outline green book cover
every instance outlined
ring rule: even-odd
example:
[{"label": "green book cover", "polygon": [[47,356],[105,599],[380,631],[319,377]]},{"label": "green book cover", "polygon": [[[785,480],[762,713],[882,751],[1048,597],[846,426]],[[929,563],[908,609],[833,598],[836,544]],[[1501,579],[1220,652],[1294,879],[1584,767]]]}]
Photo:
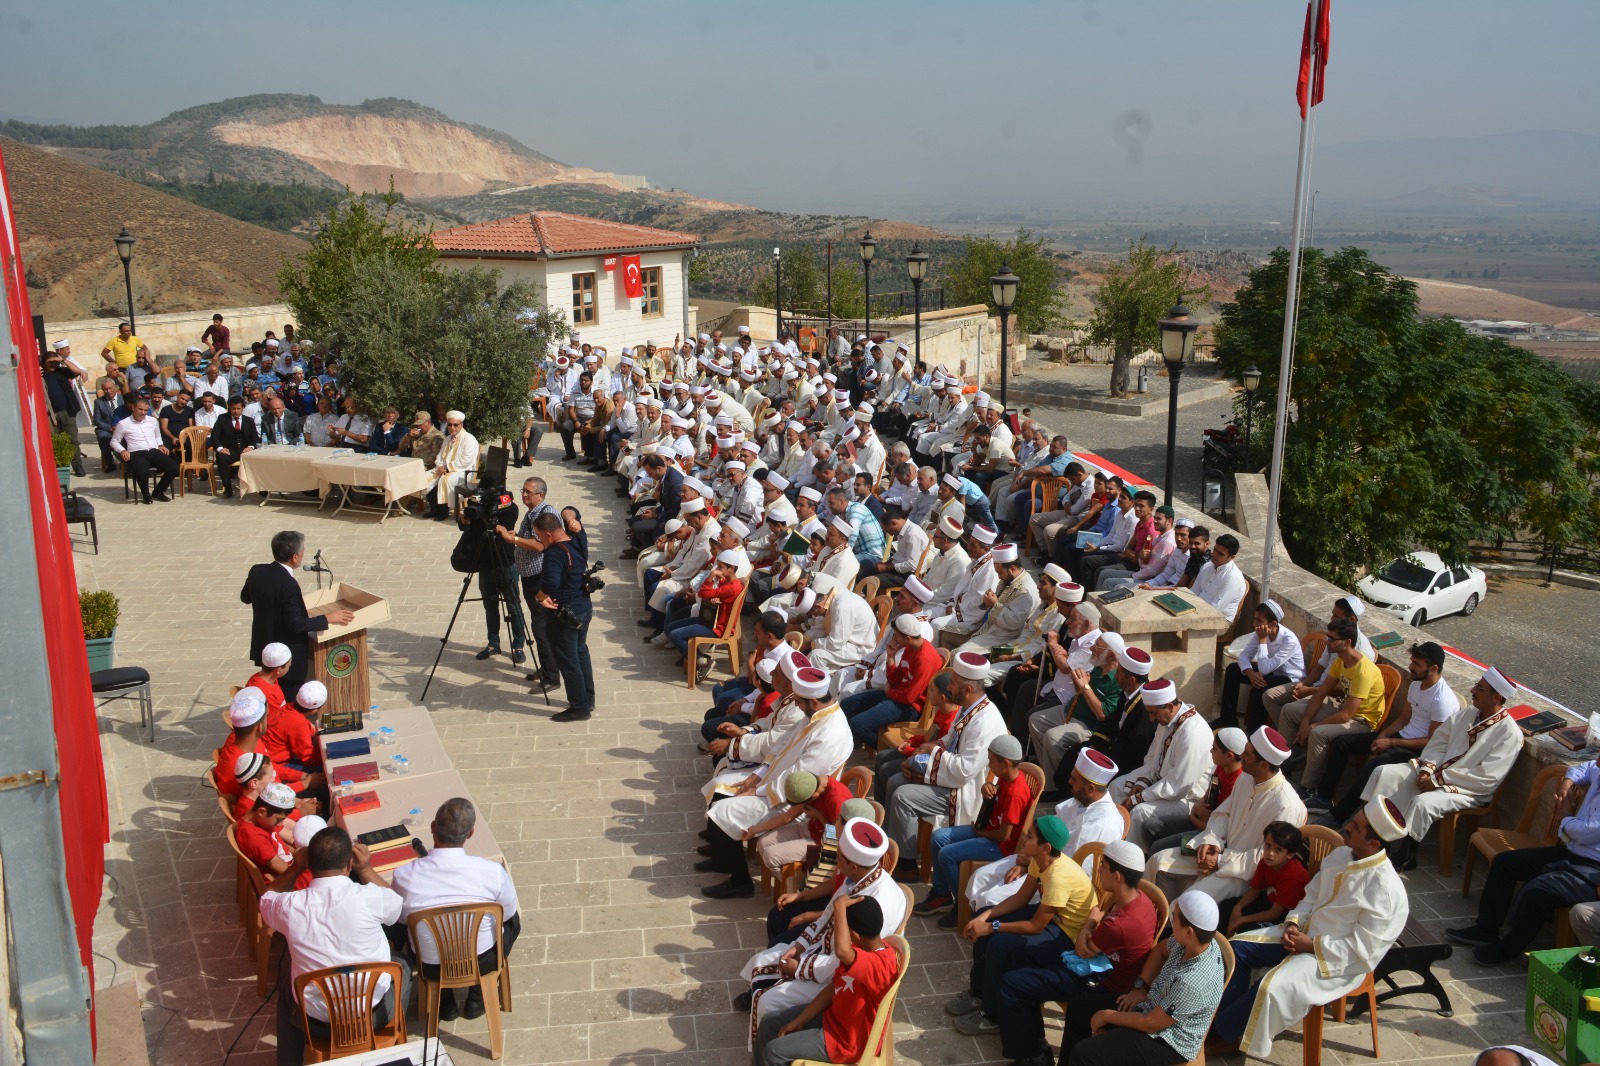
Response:
[{"label": "green book cover", "polygon": [[1196,609],[1194,605],[1182,597],[1172,593],[1165,593],[1153,598],[1152,602],[1174,616],[1192,612]]},{"label": "green book cover", "polygon": [[1370,636],[1370,641],[1375,649],[1382,649],[1399,645],[1403,642],[1403,638],[1394,630]]},{"label": "green book cover", "polygon": [[782,548],[782,553],[796,556],[807,553],[810,549],[810,542],[805,536],[792,530]]}]

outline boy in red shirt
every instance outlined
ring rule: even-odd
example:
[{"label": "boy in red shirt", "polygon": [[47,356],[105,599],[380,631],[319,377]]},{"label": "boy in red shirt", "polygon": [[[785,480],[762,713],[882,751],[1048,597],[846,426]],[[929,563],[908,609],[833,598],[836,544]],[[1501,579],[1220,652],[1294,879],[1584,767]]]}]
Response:
[{"label": "boy in red shirt", "polygon": [[668,623],[664,631],[681,653],[676,665],[684,665],[689,642],[692,638],[713,638],[725,635],[732,619],[732,607],[744,589],[744,583],[736,575],[736,569],[746,561],[742,553],[731,548],[719,553],[711,571],[697,591],[690,592],[702,606],[715,605],[714,625],[705,624],[698,610],[680,621]]},{"label": "boy in red shirt", "polygon": [[295,703],[282,708],[274,718],[269,706],[269,725],[262,742],[262,750],[275,765],[282,764],[293,770],[308,771],[320,768],[322,757],[316,741],[320,712],[327,699],[326,686],[320,681],[305,681],[295,695]]},{"label": "boy in red shirt", "polygon": [[984,800],[973,825],[941,827],[932,833],[933,876],[929,895],[912,912],[922,916],[937,914],[953,905],[961,863],[968,860],[990,862],[1013,854],[1033,796],[1030,779],[1019,771],[1023,753],[1021,742],[1011,734],[1002,734],[991,742],[989,748],[989,770],[993,781],[984,785]]},{"label": "boy in red shirt", "polygon": [[247,686],[259,689],[266,698],[269,727],[283,711],[286,705],[286,699],[279,682],[290,667],[291,653],[286,645],[274,642],[264,646],[261,653],[262,668],[248,679]]},{"label": "boy in red shirt", "polygon": [[866,1044],[877,1013],[900,973],[901,961],[897,952],[882,939],[883,916],[881,907],[873,897],[841,897],[834,902],[833,937],[838,966],[829,985],[807,1006],[771,1013],[762,1021],[755,1044],[753,1062],[767,1066],[787,1066],[799,1059],[835,1063],[857,1063],[867,1052]]},{"label": "boy in red shirt", "polygon": [[286,870],[293,861],[294,852],[284,834],[284,825],[295,806],[295,795],[289,787],[280,783],[274,783],[263,788],[252,809],[249,817],[238,822],[235,828],[235,836],[240,852],[270,878]]},{"label": "boy in red shirt", "polygon": [[885,665],[885,686],[883,690],[867,689],[840,700],[840,707],[848,720],[856,745],[876,752],[879,727],[893,723],[914,721],[919,718],[928,687],[939,670],[942,658],[933,641],[928,639],[924,621],[915,614],[904,613],[894,618]]},{"label": "boy in red shirt", "polygon": [[1231,936],[1239,932],[1276,924],[1303,899],[1310,877],[1304,858],[1305,853],[1304,838],[1300,829],[1287,822],[1274,821],[1265,828],[1263,855],[1251,880],[1249,890],[1230,906],[1225,902],[1220,912],[1229,916],[1226,926],[1226,935]]},{"label": "boy in red shirt", "polygon": [[[218,792],[230,797],[238,797],[244,788],[235,776],[239,756],[259,750],[268,728],[266,697],[259,688],[247,686],[234,695],[228,711],[228,718],[233,727],[231,734],[217,752],[215,771]],[[300,771],[274,763],[277,780],[298,791],[306,787],[305,777]]]},{"label": "boy in red shirt", "polygon": [[[775,878],[786,863],[804,862],[812,848],[820,850],[826,827],[838,821],[842,805],[853,797],[850,789],[832,776],[818,777],[809,771],[795,770],[784,777],[783,786],[786,808],[769,816],[744,832],[743,840],[758,840],[757,849],[761,861]],[[709,898],[722,898],[713,886],[702,891]]]}]

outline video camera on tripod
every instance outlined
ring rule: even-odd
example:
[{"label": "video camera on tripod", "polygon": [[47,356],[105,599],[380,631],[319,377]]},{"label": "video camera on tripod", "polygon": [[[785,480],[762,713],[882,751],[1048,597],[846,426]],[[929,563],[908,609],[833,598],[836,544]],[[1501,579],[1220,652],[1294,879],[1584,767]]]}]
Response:
[{"label": "video camera on tripod", "polygon": [[484,467],[475,490],[462,498],[462,534],[451,554],[451,567],[459,573],[472,574],[487,569],[499,569],[510,565],[513,558],[512,549],[494,532],[497,525],[512,529],[516,526],[519,510],[504,482],[510,453],[504,447],[490,446],[486,450]]}]

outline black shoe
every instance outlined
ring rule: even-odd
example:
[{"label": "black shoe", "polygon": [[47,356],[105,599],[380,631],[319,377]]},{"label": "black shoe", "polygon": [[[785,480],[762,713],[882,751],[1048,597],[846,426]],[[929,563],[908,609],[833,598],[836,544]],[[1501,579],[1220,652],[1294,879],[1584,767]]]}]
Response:
[{"label": "black shoe", "polygon": [[953,907],[949,912],[940,917],[936,924],[941,928],[953,930],[957,928],[958,924],[958,912]]},{"label": "black shoe", "polygon": [[701,895],[711,899],[741,899],[754,897],[756,887],[748,880],[738,884],[731,878],[724,883],[705,887],[701,889]]},{"label": "black shoe", "polygon": [[750,990],[746,990],[734,998],[731,1003],[733,1011],[741,1013],[747,1013],[752,1009],[753,1003],[753,994]]},{"label": "black shoe", "polygon": [[701,839],[709,842],[711,838],[709,830],[703,828],[698,835]]},{"label": "black shoe", "polygon": [[157,491],[152,494],[154,499],[163,502],[171,502],[171,496],[165,491]]},{"label": "black shoe", "polygon": [[913,907],[913,914],[926,917],[938,914],[953,907],[955,902],[952,897],[931,893],[925,899]]},{"label": "black shoe", "polygon": [[636,620],[636,626],[653,630],[656,628],[654,622],[648,619]]},{"label": "black shoe", "polygon": [[460,1015],[457,997],[454,989],[440,989],[439,1017],[440,1021],[455,1021]]},{"label": "black shoe", "polygon": [[1485,931],[1475,923],[1470,926],[1444,930],[1447,939],[1464,945],[1473,946],[1498,945],[1499,937],[1492,933]]},{"label": "black shoe", "polygon": [[522,665],[526,660],[527,657],[523,648],[513,647],[511,654],[511,661],[513,665]]},{"label": "black shoe", "polygon": [[230,499],[234,497],[234,492],[231,486],[225,486],[222,496],[226,499]]},{"label": "black shoe", "polygon": [[430,516],[432,520],[441,522],[449,520],[451,516],[448,511],[441,511]]},{"label": "black shoe", "polygon": [[576,710],[570,709],[558,713],[552,716],[552,721],[566,723],[564,722],[584,721],[588,720],[592,715],[592,711],[586,710]]},{"label": "black shoe", "polygon": [[475,659],[481,661],[502,653],[500,647],[494,644],[489,644],[475,655]]},{"label": "black shoe", "polygon": [[461,1015],[464,1019],[471,1020],[483,1017],[487,1011],[481,987],[473,987],[468,990],[461,1008]]},{"label": "black shoe", "polygon": [[87,476],[86,469],[81,459],[76,459],[71,463],[71,468],[74,475],[79,477],[83,477]]}]

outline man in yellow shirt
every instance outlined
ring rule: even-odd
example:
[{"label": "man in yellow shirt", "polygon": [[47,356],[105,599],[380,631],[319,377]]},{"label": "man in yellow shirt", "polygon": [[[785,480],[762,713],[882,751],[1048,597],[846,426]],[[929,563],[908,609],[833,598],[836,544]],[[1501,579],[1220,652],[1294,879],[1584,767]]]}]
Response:
[{"label": "man in yellow shirt", "polygon": [[[1038,816],[1018,841],[1016,855],[1027,864],[1027,875],[1018,881],[1016,892],[1000,903],[975,915],[962,933],[974,945],[968,992],[945,1003],[946,1012],[957,1015],[956,1028],[967,1036],[998,1031],[1000,985],[1005,975],[1019,968],[1058,966],[1062,951],[1071,950],[1097,899],[1089,876],[1069,857],[1070,834],[1063,820],[1053,814]],[[1041,898],[1037,907],[1030,903],[1036,890]]]},{"label": "man in yellow shirt", "polygon": [[1383,677],[1376,664],[1357,649],[1358,631],[1353,619],[1338,619],[1331,622],[1327,631],[1328,647],[1334,656],[1324,678],[1309,698],[1285,705],[1280,721],[1280,733],[1290,738],[1295,749],[1306,751],[1306,760],[1302,782],[1319,782],[1327,747],[1335,737],[1348,733],[1377,731],[1387,712]]},{"label": "man in yellow shirt", "polygon": [[114,360],[119,368],[125,369],[134,363],[141,352],[148,357],[150,354],[148,348],[133,334],[131,324],[123,321],[119,326],[119,335],[111,339],[102,351],[102,358],[109,362]]}]

